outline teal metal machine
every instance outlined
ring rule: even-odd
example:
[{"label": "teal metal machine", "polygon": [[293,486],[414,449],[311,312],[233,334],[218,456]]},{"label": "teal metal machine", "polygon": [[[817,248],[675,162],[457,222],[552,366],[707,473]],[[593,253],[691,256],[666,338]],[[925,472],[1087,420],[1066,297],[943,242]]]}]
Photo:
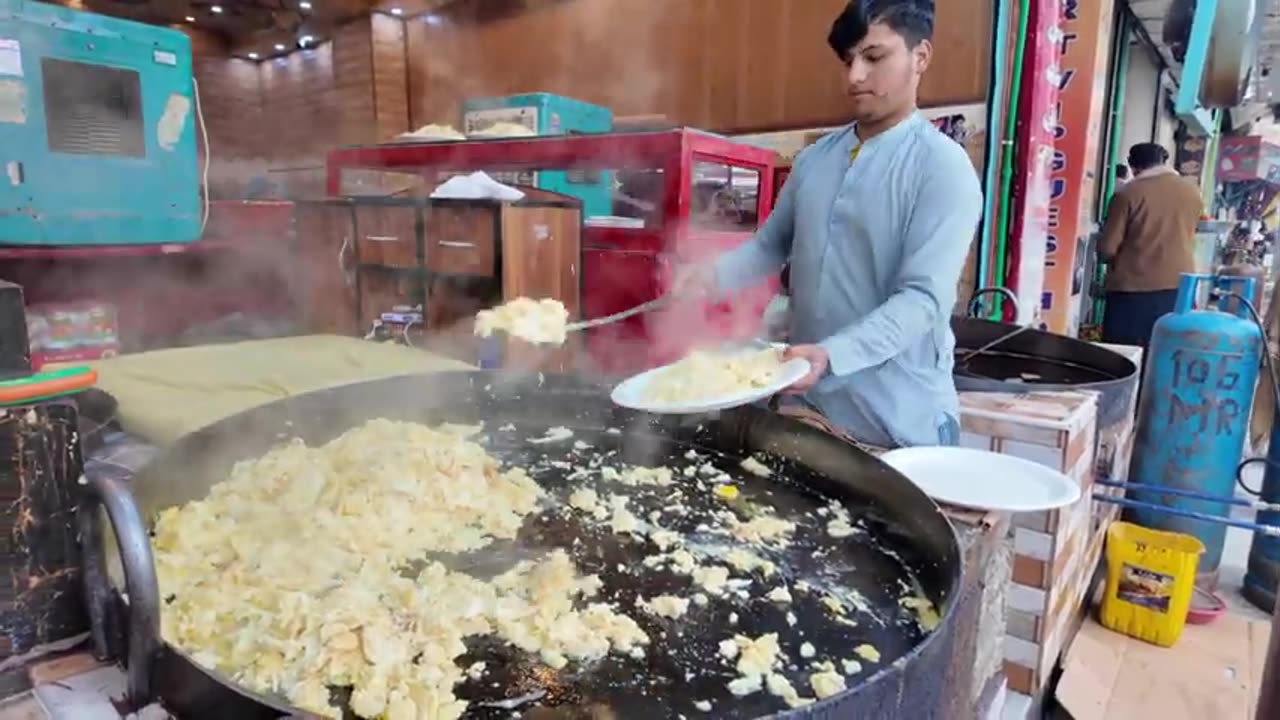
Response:
[{"label": "teal metal machine", "polygon": [[182,243],[199,239],[203,217],[196,135],[197,107],[189,37],[178,31],[86,13],[28,0],[0,0],[0,245],[65,246]]},{"label": "teal metal machine", "polygon": [[[549,135],[609,133],[613,128],[614,115],[610,109],[571,98],[547,93],[530,93],[510,96],[489,98],[472,98],[465,101],[463,119],[464,133],[470,136],[498,122],[520,125],[540,136]],[[613,206],[614,173],[610,171],[581,172],[570,168],[549,168],[531,173],[505,175],[499,179],[577,197],[583,201],[585,217],[611,215]]]}]

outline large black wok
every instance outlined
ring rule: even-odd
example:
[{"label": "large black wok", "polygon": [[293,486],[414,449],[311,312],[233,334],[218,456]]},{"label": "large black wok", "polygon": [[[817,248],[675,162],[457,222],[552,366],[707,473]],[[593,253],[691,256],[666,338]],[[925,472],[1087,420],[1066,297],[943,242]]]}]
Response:
[{"label": "large black wok", "polygon": [[1098,421],[1100,429],[1111,428],[1131,416],[1134,388],[1139,381],[1140,369],[1129,359],[1096,344],[1057,334],[1011,324],[980,319],[984,301],[988,295],[1001,295],[1017,314],[1017,301],[1013,293],[1004,288],[991,287],[978,290],[969,303],[967,316],[953,316],[951,323],[956,342],[953,375],[957,391],[1008,392],[1087,390],[1099,392]]},{"label": "large black wok", "polygon": [[[1011,392],[1085,390],[1099,391],[1098,421],[1100,428],[1106,428],[1127,418],[1132,412],[1132,393],[1139,376],[1138,369],[1133,362],[1115,352],[1088,342],[1040,330],[1025,329],[1015,335],[1011,335],[1019,326],[968,317],[953,316],[951,324],[956,340],[954,379],[958,391]],[[997,343],[977,354],[970,354],[992,343]]]},{"label": "large black wok", "polygon": [[[469,717],[508,717],[511,712],[474,705],[551,687],[541,707],[523,707],[524,717],[566,718],[581,717],[649,718],[690,716],[693,699],[715,699],[717,717],[920,718],[947,717],[945,679],[958,674],[948,665],[956,598],[963,568],[954,531],[934,503],[909,481],[873,457],[808,426],[752,407],[709,418],[654,418],[611,406],[605,389],[569,378],[538,375],[517,380],[480,372],[406,376],[340,387],[287,399],[224,420],[180,440],[140,472],[129,489],[108,478],[91,482],[82,516],[95,644],[102,655],[126,645],[131,706],[157,698],[178,718],[272,718],[293,713],[282,701],[245,692],[225,677],[203,669],[158,638],[160,603],[146,530],[159,510],[204,497],[237,460],[259,456],[283,438],[298,436],[310,444],[323,443],[366,420],[379,417],[425,422],[485,423],[489,450],[505,462],[535,468],[534,478],[554,495],[562,496],[571,481],[547,462],[572,451],[565,446],[533,445],[524,441],[558,425],[568,427],[596,448],[630,464],[687,466],[691,448],[735,474],[744,496],[770,503],[780,514],[841,500],[869,532],[834,542],[834,552],[814,554],[802,538],[775,559],[787,580],[837,576],[861,593],[881,622],[829,623],[816,597],[794,599],[795,627],[764,604],[751,604],[734,624],[727,608],[710,605],[700,618],[676,627],[633,614],[654,640],[644,661],[610,658],[590,667],[553,672],[493,640],[470,645],[462,665],[485,657],[496,670],[482,684],[457,686],[458,696],[474,701]],[[714,658],[717,642],[738,633],[755,637],[770,631],[795,640],[798,633],[822,646],[850,648],[867,641],[881,650],[884,661],[850,678],[847,692],[793,712],[765,692],[734,700],[724,687],[729,676]],[[533,545],[565,547],[576,536],[591,552],[574,556],[584,572],[596,573],[621,598],[667,590],[678,580],[660,573],[614,573],[618,565],[640,566],[646,543],[596,535],[581,526],[564,526],[562,513],[528,519],[520,540]],[[943,621],[931,634],[912,622],[898,600],[903,583],[911,583],[939,608]],[[779,475],[767,480],[742,473],[737,461],[756,452],[766,452]],[[788,674],[799,689],[810,671],[797,657]]]}]

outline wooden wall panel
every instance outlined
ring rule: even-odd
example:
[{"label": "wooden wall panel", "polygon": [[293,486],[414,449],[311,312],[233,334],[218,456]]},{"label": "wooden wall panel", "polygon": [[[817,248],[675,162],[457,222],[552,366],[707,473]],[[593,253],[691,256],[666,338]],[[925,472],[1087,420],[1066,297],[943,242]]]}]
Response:
[{"label": "wooden wall panel", "polygon": [[202,109],[211,145],[210,185],[213,198],[239,198],[252,178],[264,176],[274,181],[277,190],[289,197],[323,197],[325,152],[342,144],[379,142],[409,128],[402,22],[392,17],[361,18],[337,29],[332,39],[316,46],[257,63],[230,57],[225,43],[191,30],[196,51],[195,72],[201,88]]},{"label": "wooden wall panel", "polygon": [[[741,63],[736,67],[738,100],[736,114],[728,123],[729,127],[782,126],[786,124],[787,113],[784,104],[784,93],[792,63],[786,48],[792,43],[802,44],[806,39],[792,36],[786,22],[792,3],[773,0],[741,0],[739,11],[746,15],[745,38],[738,38],[746,50]],[[713,118],[713,122],[724,123],[723,119]]]},{"label": "wooden wall panel", "polygon": [[994,0],[955,0],[941,3],[934,38],[935,55],[930,69],[923,79],[920,93],[929,105],[940,105],[985,102],[989,86],[993,32]]},{"label": "wooden wall panel", "polygon": [[339,123],[337,144],[365,143],[377,141],[377,122],[373,91],[374,77],[371,19],[367,17],[343,26],[335,33],[332,43],[334,60],[333,65],[333,83],[337,92]]},{"label": "wooden wall panel", "polygon": [[376,14],[371,17],[372,59],[372,83],[376,117],[376,137],[380,140],[385,140],[410,129],[407,73],[406,32],[405,23],[391,16]]},{"label": "wooden wall panel", "polygon": [[[407,22],[409,99],[414,126],[432,122],[460,123],[460,104],[465,97],[540,91],[556,92],[612,107],[618,115],[662,114],[677,122],[726,131],[808,126],[843,122],[847,115],[840,68],[824,40],[843,0],[565,0],[558,3],[487,21],[469,18],[464,11]],[[993,0],[956,0],[941,5],[937,22],[936,60],[921,89],[925,106],[985,101],[990,55]]]},{"label": "wooden wall panel", "polygon": [[[466,15],[471,4],[459,2],[457,14],[402,20],[385,15],[360,18],[337,29],[330,40],[311,49],[254,64],[229,57],[225,43],[195,33],[196,67],[213,154],[211,183],[218,198],[235,195],[220,188],[242,186],[252,177],[266,174],[281,183],[291,195],[320,192],[324,152],[338,145],[384,141],[407,129],[435,122],[459,125],[463,99],[468,97],[540,91],[554,92],[609,106],[619,115],[664,115],[674,122],[726,132],[834,125],[847,119],[841,68],[824,42],[828,27],[845,0],[563,0],[516,14],[481,20]],[[950,0],[939,8],[935,61],[921,91],[926,106],[984,101],[987,88],[992,0]]]},{"label": "wooden wall panel", "polygon": [[747,62],[748,48],[740,39],[746,36],[748,15],[734,11],[742,0],[705,0],[701,27],[708,32],[701,45],[689,44],[702,50],[702,65],[706,74],[703,91],[706,96],[702,113],[695,124],[709,128],[720,128],[723,121],[738,116],[738,100],[743,89],[739,86],[740,70]]},{"label": "wooden wall panel", "polygon": [[803,42],[796,42],[789,45],[788,60],[795,75],[784,87],[784,103],[793,122],[802,126],[823,124],[809,121],[827,119],[839,114],[844,105],[845,71],[825,41],[831,24],[843,5],[843,0],[811,0],[807,2],[792,2],[787,28],[795,37],[807,39]]}]

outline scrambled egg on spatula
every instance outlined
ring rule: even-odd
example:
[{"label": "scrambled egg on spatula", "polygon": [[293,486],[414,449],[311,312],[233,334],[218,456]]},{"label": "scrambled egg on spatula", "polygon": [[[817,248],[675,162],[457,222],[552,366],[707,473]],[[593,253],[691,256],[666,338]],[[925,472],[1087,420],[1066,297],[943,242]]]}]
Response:
[{"label": "scrambled egg on spatula", "polygon": [[458,719],[468,706],[452,692],[465,676],[456,663],[468,636],[495,635],[557,667],[619,653],[636,653],[649,641],[641,627],[607,603],[589,601],[601,587],[596,576],[580,576],[566,553],[558,550],[537,562],[524,561],[488,583],[431,562],[410,578],[402,570],[430,553],[475,551],[496,539],[513,539],[526,516],[534,512],[544,492],[523,470],[503,468],[462,430],[375,419],[317,448],[296,441],[234,466],[228,479],[214,486],[207,498],[163,511],[155,524],[155,559],[163,598],[162,635],[201,665],[221,671],[252,691],[285,696],[295,706],[325,717],[341,717],[330,696],[331,687],[353,687],[349,708],[360,717],[393,720]]},{"label": "scrambled egg on spatula", "polygon": [[481,311],[477,314],[474,328],[475,334],[481,337],[489,337],[499,331],[533,344],[562,345],[566,341],[569,312],[560,301],[552,299],[536,300],[520,297],[495,308]]}]

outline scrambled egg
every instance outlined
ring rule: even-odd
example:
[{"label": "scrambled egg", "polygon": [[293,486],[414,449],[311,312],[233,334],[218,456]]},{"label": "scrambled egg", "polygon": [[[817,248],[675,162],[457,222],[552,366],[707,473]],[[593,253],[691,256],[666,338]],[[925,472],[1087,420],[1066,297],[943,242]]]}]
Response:
[{"label": "scrambled egg", "polygon": [[655,403],[696,402],[736,395],[767,386],[773,382],[782,366],[781,351],[774,347],[759,351],[731,354],[696,351],[654,375],[645,389],[646,398]]},{"label": "scrambled egg", "polygon": [[526,126],[518,123],[499,121],[491,124],[484,128],[471,133],[471,137],[486,138],[525,137],[532,137],[538,134]]},{"label": "scrambled egg", "polygon": [[844,677],[836,672],[834,665],[828,661],[819,665],[819,671],[810,675],[810,685],[816,697],[820,700],[842,693],[846,690],[846,682]]},{"label": "scrambled egg", "polygon": [[933,632],[940,625],[941,617],[933,603],[927,598],[922,595],[903,596],[898,601],[902,607],[915,613],[919,625],[925,632]]},{"label": "scrambled egg", "polygon": [[456,664],[468,636],[493,634],[555,666],[637,650],[649,640],[639,625],[604,602],[587,602],[601,587],[597,577],[582,577],[561,549],[537,562],[522,562],[489,583],[429,562],[412,574],[405,570],[433,552],[459,552],[483,548],[494,539],[514,539],[525,517],[535,510],[544,492],[520,469],[503,469],[482,447],[455,433],[411,423],[374,420],[314,449],[296,440],[257,459],[235,464],[227,480],[214,486],[206,499],[163,511],[155,524],[154,549],[162,595],[162,635],[202,665],[222,671],[250,690],[286,696],[293,705],[324,717],[341,717],[330,696],[330,687],[352,686],[350,709],[359,717],[392,720],[458,719],[468,706],[452,692],[467,672]]},{"label": "scrambled egg", "polygon": [[569,312],[560,301],[552,299],[536,300],[520,297],[495,308],[481,311],[477,314],[474,327],[475,334],[481,337],[489,337],[499,331],[533,344],[561,345],[566,341]]},{"label": "scrambled egg", "polygon": [[737,659],[735,668],[739,676],[728,684],[729,691],[736,696],[750,695],[763,689],[780,698],[792,709],[813,703],[814,699],[801,697],[788,680],[776,671],[784,663],[776,632],[753,639],[738,634],[732,640],[722,641],[719,648],[720,654],[728,660]]},{"label": "scrambled egg", "polygon": [[881,654],[877,648],[869,644],[862,644],[854,648],[854,653],[867,661],[874,663],[880,662]]},{"label": "scrambled egg", "polygon": [[450,125],[440,124],[429,124],[421,127],[414,131],[400,134],[398,137],[404,139],[416,139],[418,138],[432,140],[466,140],[465,136]]},{"label": "scrambled egg", "polygon": [[754,544],[785,543],[794,532],[797,524],[770,514],[763,514],[745,522],[736,519],[732,519],[732,536],[741,541]]},{"label": "scrambled egg", "polygon": [[772,472],[769,467],[764,464],[754,457],[748,457],[740,462],[740,467],[744,470],[760,477],[767,478],[771,476]]}]

